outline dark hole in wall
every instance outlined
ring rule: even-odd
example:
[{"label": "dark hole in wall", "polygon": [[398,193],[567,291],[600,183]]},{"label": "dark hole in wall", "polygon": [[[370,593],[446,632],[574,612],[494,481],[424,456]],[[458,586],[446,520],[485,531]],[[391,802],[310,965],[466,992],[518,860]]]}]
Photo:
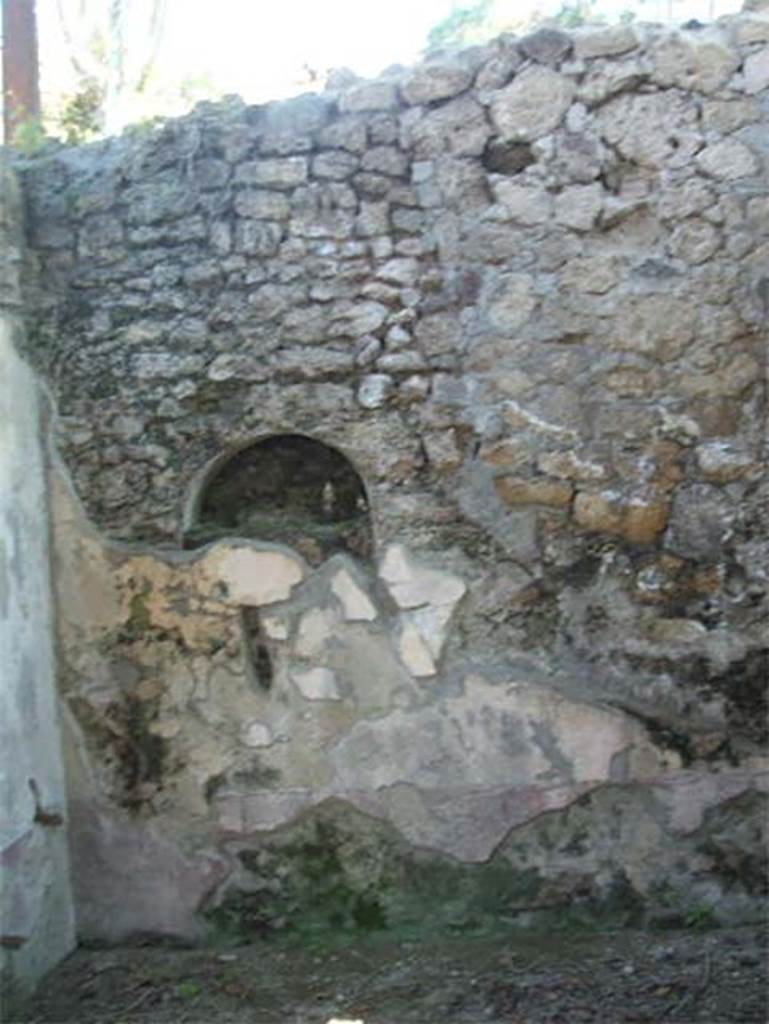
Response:
[{"label": "dark hole in wall", "polygon": [[335,552],[343,551],[363,559],[372,555],[373,539],[367,497],[361,477],[343,453],[304,435],[288,434],[274,436],[244,448],[224,464],[209,482],[203,493],[196,523],[186,532],[185,547],[195,548],[225,536],[236,536],[287,544],[297,550],[315,566]]},{"label": "dark hole in wall", "polygon": [[504,175],[514,175],[519,173],[536,161],[536,157],[528,143],[522,142],[508,142],[498,139],[491,139],[486,146],[482,158],[482,163],[487,171]]},{"label": "dark hole in wall", "polygon": [[254,682],[259,689],[266,691],[271,690],[273,682],[273,665],[268,643],[262,629],[258,608],[244,606],[241,611],[243,634],[246,651],[252,670]]}]

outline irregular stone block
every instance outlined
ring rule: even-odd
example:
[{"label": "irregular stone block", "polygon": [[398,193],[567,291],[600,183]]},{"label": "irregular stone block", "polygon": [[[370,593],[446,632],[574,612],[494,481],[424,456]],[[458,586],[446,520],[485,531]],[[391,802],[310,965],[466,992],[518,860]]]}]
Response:
[{"label": "irregular stone block", "polygon": [[361,381],[357,393],[357,401],[363,408],[370,409],[382,408],[394,392],[394,383],[392,377],[386,374],[367,374]]},{"label": "irregular stone block", "polygon": [[613,56],[625,53],[638,47],[639,39],[631,25],[612,25],[603,27],[596,27],[592,26],[582,29],[578,29],[573,35],[574,55],[577,60],[582,60],[600,57]]},{"label": "irregular stone block", "polygon": [[537,304],[533,278],[528,274],[514,273],[502,275],[498,286],[493,295],[488,310],[489,320],[493,327],[504,334],[509,334],[523,326],[532,314]]},{"label": "irregular stone block", "polygon": [[362,83],[346,90],[339,98],[339,108],[344,113],[353,113],[396,109],[398,105],[397,89],[392,83],[372,81]]},{"label": "irregular stone block", "polygon": [[736,506],[720,488],[709,484],[695,484],[678,488],[674,496],[669,529],[665,539],[666,547],[676,553],[689,558],[719,559],[724,553],[724,546],[731,538],[738,510]]},{"label": "irregular stone block", "polygon": [[612,255],[595,254],[577,258],[569,261],[561,274],[561,279],[564,285],[568,288],[592,294],[604,294],[617,284],[619,278],[616,259]]},{"label": "irregular stone block", "polygon": [[493,182],[492,186],[496,200],[504,207],[504,211],[513,221],[528,226],[543,224],[547,222],[552,212],[552,195],[544,189],[530,186],[524,186],[512,181],[501,179]]},{"label": "irregular stone block", "polygon": [[359,158],[343,150],[328,152],[323,152],[314,157],[312,163],[312,174],[320,179],[343,180],[351,176],[360,166]]},{"label": "irregular stone block", "polygon": [[249,218],[272,220],[282,220],[288,217],[290,209],[290,205],[287,198],[282,194],[264,190],[245,190],[236,194],[234,202],[235,211],[241,216]]},{"label": "irregular stone block", "polygon": [[742,99],[735,96],[728,99],[713,98],[705,100],[702,113],[703,125],[705,129],[723,135],[729,134],[748,124],[758,121],[761,117],[760,105],[756,99]]},{"label": "irregular stone block", "polygon": [[625,158],[646,167],[659,168],[671,161],[687,163],[701,147],[702,139],[699,130],[697,108],[689,98],[679,94],[658,93],[619,96],[605,104],[597,113],[597,121],[604,138],[618,149]]},{"label": "irregular stone block", "polygon": [[664,86],[676,86],[680,88],[710,94],[714,93],[727,82],[739,65],[739,57],[734,51],[730,50],[718,33],[711,30],[691,32],[676,32],[662,36],[649,50],[653,68],[652,78]]},{"label": "irregular stone block", "polygon": [[706,628],[700,621],[681,618],[670,618],[666,619],[655,619],[649,625],[647,631],[649,638],[656,643],[677,645],[681,644],[688,645],[698,643],[708,633]]},{"label": "irregular stone block", "polygon": [[696,162],[701,171],[710,176],[723,181],[732,181],[759,173],[760,166],[757,157],[745,144],[733,139],[726,139],[707,146],[696,156]]},{"label": "irregular stone block", "polygon": [[277,252],[283,235],[283,228],[280,224],[269,221],[239,219],[235,227],[235,249],[239,252],[249,255],[260,257],[274,256]]},{"label": "irregular stone block", "polygon": [[305,182],[308,176],[308,159],[303,156],[290,156],[281,158],[264,159],[242,163],[235,168],[235,182],[266,187],[283,188],[292,188]]},{"label": "irregular stone block", "polygon": [[646,58],[635,57],[618,61],[589,70],[582,79],[576,91],[576,98],[591,107],[595,106],[618,94],[631,90],[645,81],[650,76],[650,67]]},{"label": "irregular stone block", "polygon": [[384,323],[388,313],[387,308],[380,303],[372,301],[365,301],[335,306],[332,310],[332,323],[329,329],[329,336],[334,337],[348,337],[357,338],[377,330]]},{"label": "irregular stone block", "polygon": [[409,160],[407,156],[394,146],[375,146],[367,149],[362,159],[361,165],[364,171],[373,171],[377,173],[397,177],[405,176],[409,168]]},{"label": "irregular stone block", "polygon": [[413,105],[426,104],[452,97],[466,89],[472,81],[473,73],[470,69],[458,63],[439,63],[435,62],[417,66],[409,72],[401,86],[401,93],[406,103]]},{"label": "irregular stone block", "polygon": [[454,430],[443,430],[441,431],[423,433],[422,438],[429,463],[437,473],[449,473],[455,471],[462,463],[462,454],[456,443],[456,435]]},{"label": "irregular stone block", "polygon": [[494,95],[490,107],[491,118],[500,135],[507,140],[531,141],[542,137],[553,131],[561,122],[574,96],[575,87],[572,81],[545,67],[533,66],[523,70],[509,85]]},{"label": "irregular stone block", "polygon": [[670,248],[673,254],[688,264],[697,265],[704,263],[712,257],[720,247],[722,241],[720,232],[708,222],[698,218],[690,218],[677,226],[670,238]]},{"label": "irregular stone block", "polygon": [[537,467],[543,472],[556,477],[561,477],[578,481],[601,480],[607,475],[607,471],[602,465],[579,458],[571,451],[564,452],[550,452],[541,454],[537,460]]},{"label": "irregular stone block", "polygon": [[596,223],[601,213],[603,202],[603,187],[597,183],[593,185],[573,185],[564,189],[555,198],[555,222],[579,231],[589,231]]},{"label": "irregular stone block", "polygon": [[596,493],[581,491],[576,494],[574,502],[574,517],[579,526],[589,530],[623,537],[630,542],[643,544],[652,542],[667,528],[669,511],[667,503],[659,501],[633,501],[626,503],[617,495],[612,492]]},{"label": "irregular stone block", "polygon": [[750,95],[756,95],[769,87],[769,48],[765,47],[760,51],[749,55],[744,62],[743,75],[743,90]]},{"label": "irregular stone block", "polygon": [[568,507],[571,502],[573,491],[571,486],[556,481],[533,478],[529,479],[511,476],[499,476],[493,482],[498,495],[505,504],[513,507],[521,505],[541,505],[558,508]]},{"label": "irregular stone block", "polygon": [[355,116],[341,118],[327,125],[319,134],[319,142],[320,146],[335,147],[346,150],[352,153],[361,153],[366,150],[367,140],[366,120]]},{"label": "irregular stone block", "polygon": [[572,49],[572,37],[568,34],[557,29],[543,27],[521,38],[518,42],[518,47],[527,57],[542,64],[555,65],[567,57]]},{"label": "irregular stone block", "polygon": [[757,469],[757,463],[748,451],[735,447],[733,442],[719,440],[699,444],[694,451],[698,467],[703,477],[710,482],[722,484],[743,478]]}]

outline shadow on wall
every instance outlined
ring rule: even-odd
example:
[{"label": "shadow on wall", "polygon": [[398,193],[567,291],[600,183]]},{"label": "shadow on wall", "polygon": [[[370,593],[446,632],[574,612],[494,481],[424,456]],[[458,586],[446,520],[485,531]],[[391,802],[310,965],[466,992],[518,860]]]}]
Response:
[{"label": "shadow on wall", "polygon": [[367,560],[373,554],[373,536],[367,496],[362,479],[348,459],[336,449],[304,435],[287,434],[269,437],[240,450],[219,466],[204,486],[191,524],[185,532],[183,547],[194,549],[226,536],[236,536],[286,544],[300,552],[310,565],[317,566],[335,552],[345,552]]}]

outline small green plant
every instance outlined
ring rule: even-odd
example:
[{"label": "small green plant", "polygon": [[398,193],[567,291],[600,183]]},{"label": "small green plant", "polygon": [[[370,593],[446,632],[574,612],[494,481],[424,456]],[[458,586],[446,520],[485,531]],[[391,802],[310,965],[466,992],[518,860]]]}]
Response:
[{"label": "small green plant", "polygon": [[202,990],[200,985],[193,981],[183,981],[177,987],[177,994],[182,998],[186,1000],[192,1000],[196,998],[200,995]]},{"label": "small green plant", "polygon": [[691,907],[684,916],[684,924],[687,928],[698,931],[710,929],[716,926],[717,920],[713,907],[709,904],[702,903]]},{"label": "small green plant", "polygon": [[84,77],[77,92],[70,96],[65,103],[59,118],[59,126],[64,133],[66,142],[72,145],[87,142],[97,136],[102,127],[104,99],[104,86],[91,77]]},{"label": "small green plant", "polygon": [[31,157],[40,152],[45,146],[48,139],[42,120],[39,116],[30,116],[18,122],[14,128],[11,143],[12,148],[19,150],[24,156]]}]

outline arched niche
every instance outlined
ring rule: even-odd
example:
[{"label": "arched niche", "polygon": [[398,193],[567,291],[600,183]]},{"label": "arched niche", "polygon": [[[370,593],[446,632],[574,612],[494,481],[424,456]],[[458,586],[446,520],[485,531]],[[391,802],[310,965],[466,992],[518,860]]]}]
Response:
[{"label": "arched niche", "polygon": [[244,537],[285,544],[299,551],[311,565],[317,565],[336,552],[345,552],[361,559],[371,558],[373,551],[373,534],[366,490],[362,479],[348,458],[335,448],[308,436],[297,434],[280,434],[261,439],[216,462],[196,494],[184,535],[184,547],[196,548],[226,536]]}]

